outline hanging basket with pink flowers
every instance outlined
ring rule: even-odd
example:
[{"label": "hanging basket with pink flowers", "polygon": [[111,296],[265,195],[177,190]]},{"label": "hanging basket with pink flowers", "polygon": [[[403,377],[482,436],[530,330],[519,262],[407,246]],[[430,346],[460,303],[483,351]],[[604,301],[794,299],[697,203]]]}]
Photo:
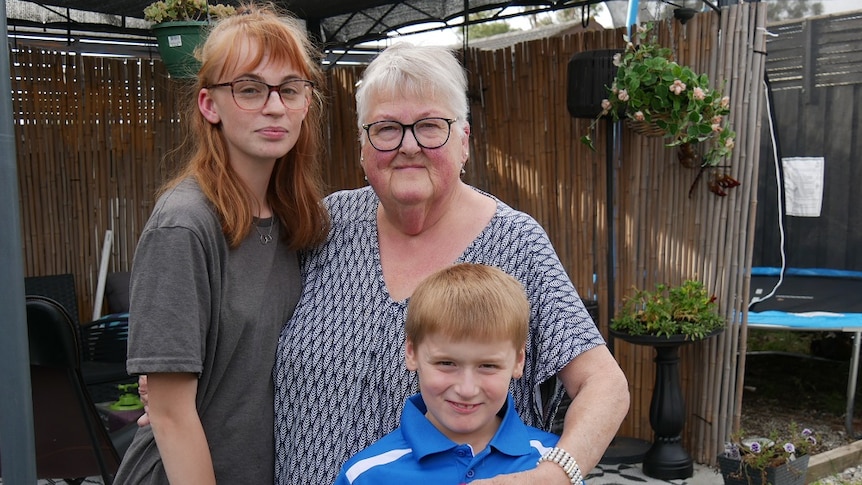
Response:
[{"label": "hanging basket with pink flowers", "polygon": [[[673,60],[671,49],[659,45],[651,23],[637,27],[635,43],[626,36],[626,50],[613,58],[618,69],[612,85],[607,90],[608,98],[602,100],[602,111],[590,126],[591,131],[602,117],[610,116],[616,121],[622,117],[626,119],[628,127],[640,134],[665,137],[668,146],[704,144],[704,153],[700,167],[715,167],[731,154],[734,144],[735,134],[728,122],[730,111],[730,100],[718,89],[711,87],[708,75],[697,73],[687,66],[682,66]],[[586,135],[580,140],[589,146],[594,147],[590,136]]]},{"label": "hanging basket with pink flowers", "polygon": [[659,125],[653,122],[647,122],[643,120],[638,121],[632,118],[626,118],[626,125],[634,132],[644,136],[653,137],[662,137],[667,133]]}]

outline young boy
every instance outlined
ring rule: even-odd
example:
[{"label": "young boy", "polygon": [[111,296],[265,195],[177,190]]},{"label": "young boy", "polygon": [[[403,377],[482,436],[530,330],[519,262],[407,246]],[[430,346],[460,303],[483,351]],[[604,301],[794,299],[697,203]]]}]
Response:
[{"label": "young boy", "polygon": [[525,345],[528,332],[529,306],[523,287],[518,281],[498,268],[476,264],[458,264],[431,275],[416,288],[410,299],[407,311],[405,357],[407,370],[417,372],[420,391],[405,403],[399,427],[350,459],[341,469],[336,485],[359,485],[409,483],[413,479],[435,484],[456,484],[534,468],[539,458],[554,447],[560,437],[525,425],[520,419],[508,391],[511,379],[522,377],[525,360]]}]

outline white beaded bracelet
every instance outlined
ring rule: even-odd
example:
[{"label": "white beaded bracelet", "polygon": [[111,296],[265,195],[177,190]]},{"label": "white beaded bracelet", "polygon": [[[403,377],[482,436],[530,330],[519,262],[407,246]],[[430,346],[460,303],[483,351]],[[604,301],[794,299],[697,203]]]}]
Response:
[{"label": "white beaded bracelet", "polygon": [[554,447],[547,452],[538,460],[537,465],[544,461],[553,462],[560,466],[569,478],[572,485],[582,485],[583,483],[581,472],[577,463],[573,457],[565,450],[558,447]]}]

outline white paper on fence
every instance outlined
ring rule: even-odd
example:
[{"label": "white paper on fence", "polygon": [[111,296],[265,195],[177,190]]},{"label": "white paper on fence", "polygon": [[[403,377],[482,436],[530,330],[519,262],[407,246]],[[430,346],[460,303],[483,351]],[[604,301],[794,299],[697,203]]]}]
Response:
[{"label": "white paper on fence", "polygon": [[782,159],[784,176],[786,211],[787,216],[810,217],[819,217],[821,212],[823,193],[824,166],[825,162],[823,157],[791,157]]}]

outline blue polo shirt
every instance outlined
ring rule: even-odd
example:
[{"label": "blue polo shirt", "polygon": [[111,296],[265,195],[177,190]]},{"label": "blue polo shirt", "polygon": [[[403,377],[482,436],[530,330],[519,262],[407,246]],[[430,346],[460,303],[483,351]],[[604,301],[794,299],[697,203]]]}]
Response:
[{"label": "blue polo shirt", "polygon": [[405,404],[401,418],[401,426],[351,458],[342,468],[334,485],[361,485],[405,483],[412,479],[423,481],[416,483],[454,485],[535,468],[538,460],[546,451],[556,445],[559,436],[525,425],[515,411],[513,399],[510,394],[507,402],[498,414],[502,419],[500,426],[487,447],[474,456],[474,450],[468,445],[453,442],[437,429],[425,416],[427,409],[421,395],[417,394],[410,397]]}]

